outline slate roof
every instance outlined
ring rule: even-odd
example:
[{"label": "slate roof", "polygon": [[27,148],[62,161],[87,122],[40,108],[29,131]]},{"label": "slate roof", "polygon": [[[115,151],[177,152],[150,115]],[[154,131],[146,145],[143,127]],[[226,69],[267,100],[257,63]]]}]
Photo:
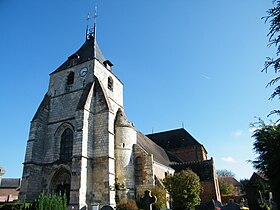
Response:
[{"label": "slate roof", "polygon": [[1,179],[0,188],[16,188],[20,187],[20,179],[18,178],[3,178]]},{"label": "slate roof", "polygon": [[143,148],[147,153],[152,154],[155,161],[164,165],[169,166],[171,163],[171,161],[168,156],[165,150],[161,147],[155,143],[146,136],[140,132],[138,130],[137,133],[137,144]]},{"label": "slate roof", "polygon": [[[64,63],[53,72],[54,73],[58,72],[70,67],[71,65],[71,59],[75,57],[77,57],[77,62],[75,65],[85,62],[94,58],[94,38],[91,36],[89,37],[81,47],[79,50],[67,58],[69,59],[64,62]],[[102,64],[105,60],[105,59],[96,41],[96,59],[100,61]]]},{"label": "slate roof", "polygon": [[155,143],[168,150],[169,149],[184,148],[197,145],[202,146],[195,138],[184,129],[182,128],[180,129],[178,129],[152,134],[147,135],[147,137],[154,141]]}]

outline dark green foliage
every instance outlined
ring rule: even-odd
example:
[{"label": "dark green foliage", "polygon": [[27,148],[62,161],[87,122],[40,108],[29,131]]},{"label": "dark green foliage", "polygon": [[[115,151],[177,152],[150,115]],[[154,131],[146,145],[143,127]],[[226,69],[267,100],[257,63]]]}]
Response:
[{"label": "dark green foliage", "polygon": [[66,196],[57,195],[47,195],[43,193],[42,193],[36,201],[35,203],[24,203],[18,202],[12,203],[8,203],[1,205],[0,204],[0,209],[3,210],[66,210],[67,206],[66,201]]},{"label": "dark green foliage", "polygon": [[177,173],[173,175],[175,176],[168,175],[164,180],[164,184],[167,190],[170,194],[173,200],[173,209],[183,209],[185,210],[190,209],[194,209],[195,205],[198,205],[200,202],[200,198],[199,196],[202,191],[202,189],[198,175],[189,169]]},{"label": "dark green foliage", "polygon": [[221,195],[229,195],[233,194],[234,187],[226,182],[225,180],[219,178],[219,187]]},{"label": "dark green foliage", "polygon": [[26,203],[16,202],[14,203],[7,203],[0,205],[0,209],[3,210],[36,210],[35,205],[31,203]]},{"label": "dark green foliage", "polygon": [[66,198],[65,193],[62,197],[62,195],[56,195],[58,194],[52,195],[47,195],[43,193],[39,196],[39,197],[37,201],[36,202],[36,210],[66,210],[67,206]]},{"label": "dark green foliage", "polygon": [[[269,31],[267,35],[269,38],[269,46],[274,46],[277,48],[276,51],[276,58],[268,57],[265,63],[265,67],[264,67],[263,71],[267,72],[269,68],[273,68],[275,73],[278,74],[280,71],[280,60],[279,56],[280,50],[280,44],[279,46],[280,40],[280,33],[279,35],[280,29],[280,1],[273,1],[273,2],[275,6],[267,11],[267,16],[265,17],[265,21],[270,23],[270,26]],[[280,97],[280,87],[278,84],[275,89],[270,98],[271,99],[275,98],[276,96]],[[271,80],[268,84],[268,86],[275,85],[280,80],[280,76],[277,76]],[[280,110],[274,110],[269,114],[280,114]]]},{"label": "dark green foliage", "polygon": [[[261,172],[265,173],[269,181],[271,189],[274,195],[274,198],[279,208],[280,204],[280,180],[279,176],[280,168],[280,128],[276,124],[270,125],[266,125],[263,121],[259,120],[259,125],[253,135],[255,141],[253,147],[254,150],[258,156],[254,161],[251,161],[256,169]],[[280,71],[280,8],[280,1],[273,0],[273,7],[267,10],[267,16],[263,18],[270,24],[269,31],[267,35],[269,39],[269,46],[276,46],[276,54],[275,58],[271,57],[267,58],[263,71],[267,72],[271,67],[277,75],[279,75]],[[280,85],[275,84],[279,84],[280,76],[276,76],[269,82],[267,86],[277,85],[276,86],[274,91],[271,95],[270,100],[276,97],[280,97]],[[280,115],[280,109],[276,109],[271,111],[269,115],[274,114]]]},{"label": "dark green foliage", "polygon": [[245,190],[247,185],[249,181],[249,179],[245,179],[247,178],[243,179],[239,179],[241,180],[239,181],[241,184],[241,192],[244,193],[245,193]]},{"label": "dark green foliage", "polygon": [[255,168],[259,171],[264,173],[268,177],[270,186],[273,193],[274,199],[278,206],[280,206],[280,148],[280,126],[275,124],[266,125],[263,121],[259,120],[259,122],[253,125],[258,125],[252,136],[256,139],[253,145],[253,149],[258,156],[255,160],[251,162]]},{"label": "dark green foliage", "polygon": [[157,209],[166,209],[166,193],[165,189],[159,187],[155,187],[151,189],[151,195],[156,197],[157,199],[156,203],[154,204],[153,204],[156,208]]},{"label": "dark green foliage", "polygon": [[117,204],[117,208],[115,209],[120,210],[138,210],[138,209],[137,205],[135,201],[130,199],[124,199],[120,200],[119,204]]}]

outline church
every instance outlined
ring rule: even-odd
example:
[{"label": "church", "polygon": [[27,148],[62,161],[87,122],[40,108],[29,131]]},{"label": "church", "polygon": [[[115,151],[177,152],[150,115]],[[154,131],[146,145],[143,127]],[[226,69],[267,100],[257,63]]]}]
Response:
[{"label": "church", "polygon": [[49,87],[31,122],[29,136],[27,143],[24,165],[19,197],[23,201],[34,201],[43,192],[52,194],[61,192],[66,194],[68,204],[71,209],[86,209],[93,204],[97,204],[101,207],[105,205],[116,206],[116,202],[123,198],[136,200],[140,190],[152,188],[156,185],[162,185],[162,180],[169,174],[173,174],[182,170],[189,168],[199,175],[204,190],[201,196],[202,202],[206,202],[212,199],[221,200],[213,158],[207,159],[207,150],[183,128],[179,129],[145,135],[136,129],[126,116],[123,104],[123,84],[113,71],[113,63],[104,57],[96,41],[95,26],[93,32],[87,31],[85,43],[60,66],[50,74]]}]

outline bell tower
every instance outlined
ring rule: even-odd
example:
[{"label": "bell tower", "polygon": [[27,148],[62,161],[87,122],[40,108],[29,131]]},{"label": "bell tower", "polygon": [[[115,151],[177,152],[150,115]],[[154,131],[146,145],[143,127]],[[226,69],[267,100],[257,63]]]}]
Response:
[{"label": "bell tower", "polygon": [[96,21],[94,21],[94,27],[91,31],[87,26],[85,43],[58,68],[50,74],[49,88],[31,122],[30,131],[26,149],[20,195],[20,200],[33,201],[43,192],[51,193],[60,192],[66,193],[69,206],[80,209],[94,203],[102,205],[115,205],[115,170],[114,123],[117,111],[123,108],[123,85],[112,70],[113,63],[105,59],[96,41]]}]

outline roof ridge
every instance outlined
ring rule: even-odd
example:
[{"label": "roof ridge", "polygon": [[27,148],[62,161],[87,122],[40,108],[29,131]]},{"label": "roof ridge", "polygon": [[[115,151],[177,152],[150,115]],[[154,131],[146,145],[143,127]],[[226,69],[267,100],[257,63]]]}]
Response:
[{"label": "roof ridge", "polygon": [[171,165],[178,165],[193,164],[202,163],[211,162],[212,160],[213,159],[208,159],[206,160],[199,160],[191,161],[180,163],[175,163]]},{"label": "roof ridge", "polygon": [[179,130],[183,130],[187,132],[186,129],[182,128],[176,128],[178,129],[167,130],[154,133],[149,134],[145,134],[147,135],[145,136],[150,135],[158,134],[171,132]]}]

